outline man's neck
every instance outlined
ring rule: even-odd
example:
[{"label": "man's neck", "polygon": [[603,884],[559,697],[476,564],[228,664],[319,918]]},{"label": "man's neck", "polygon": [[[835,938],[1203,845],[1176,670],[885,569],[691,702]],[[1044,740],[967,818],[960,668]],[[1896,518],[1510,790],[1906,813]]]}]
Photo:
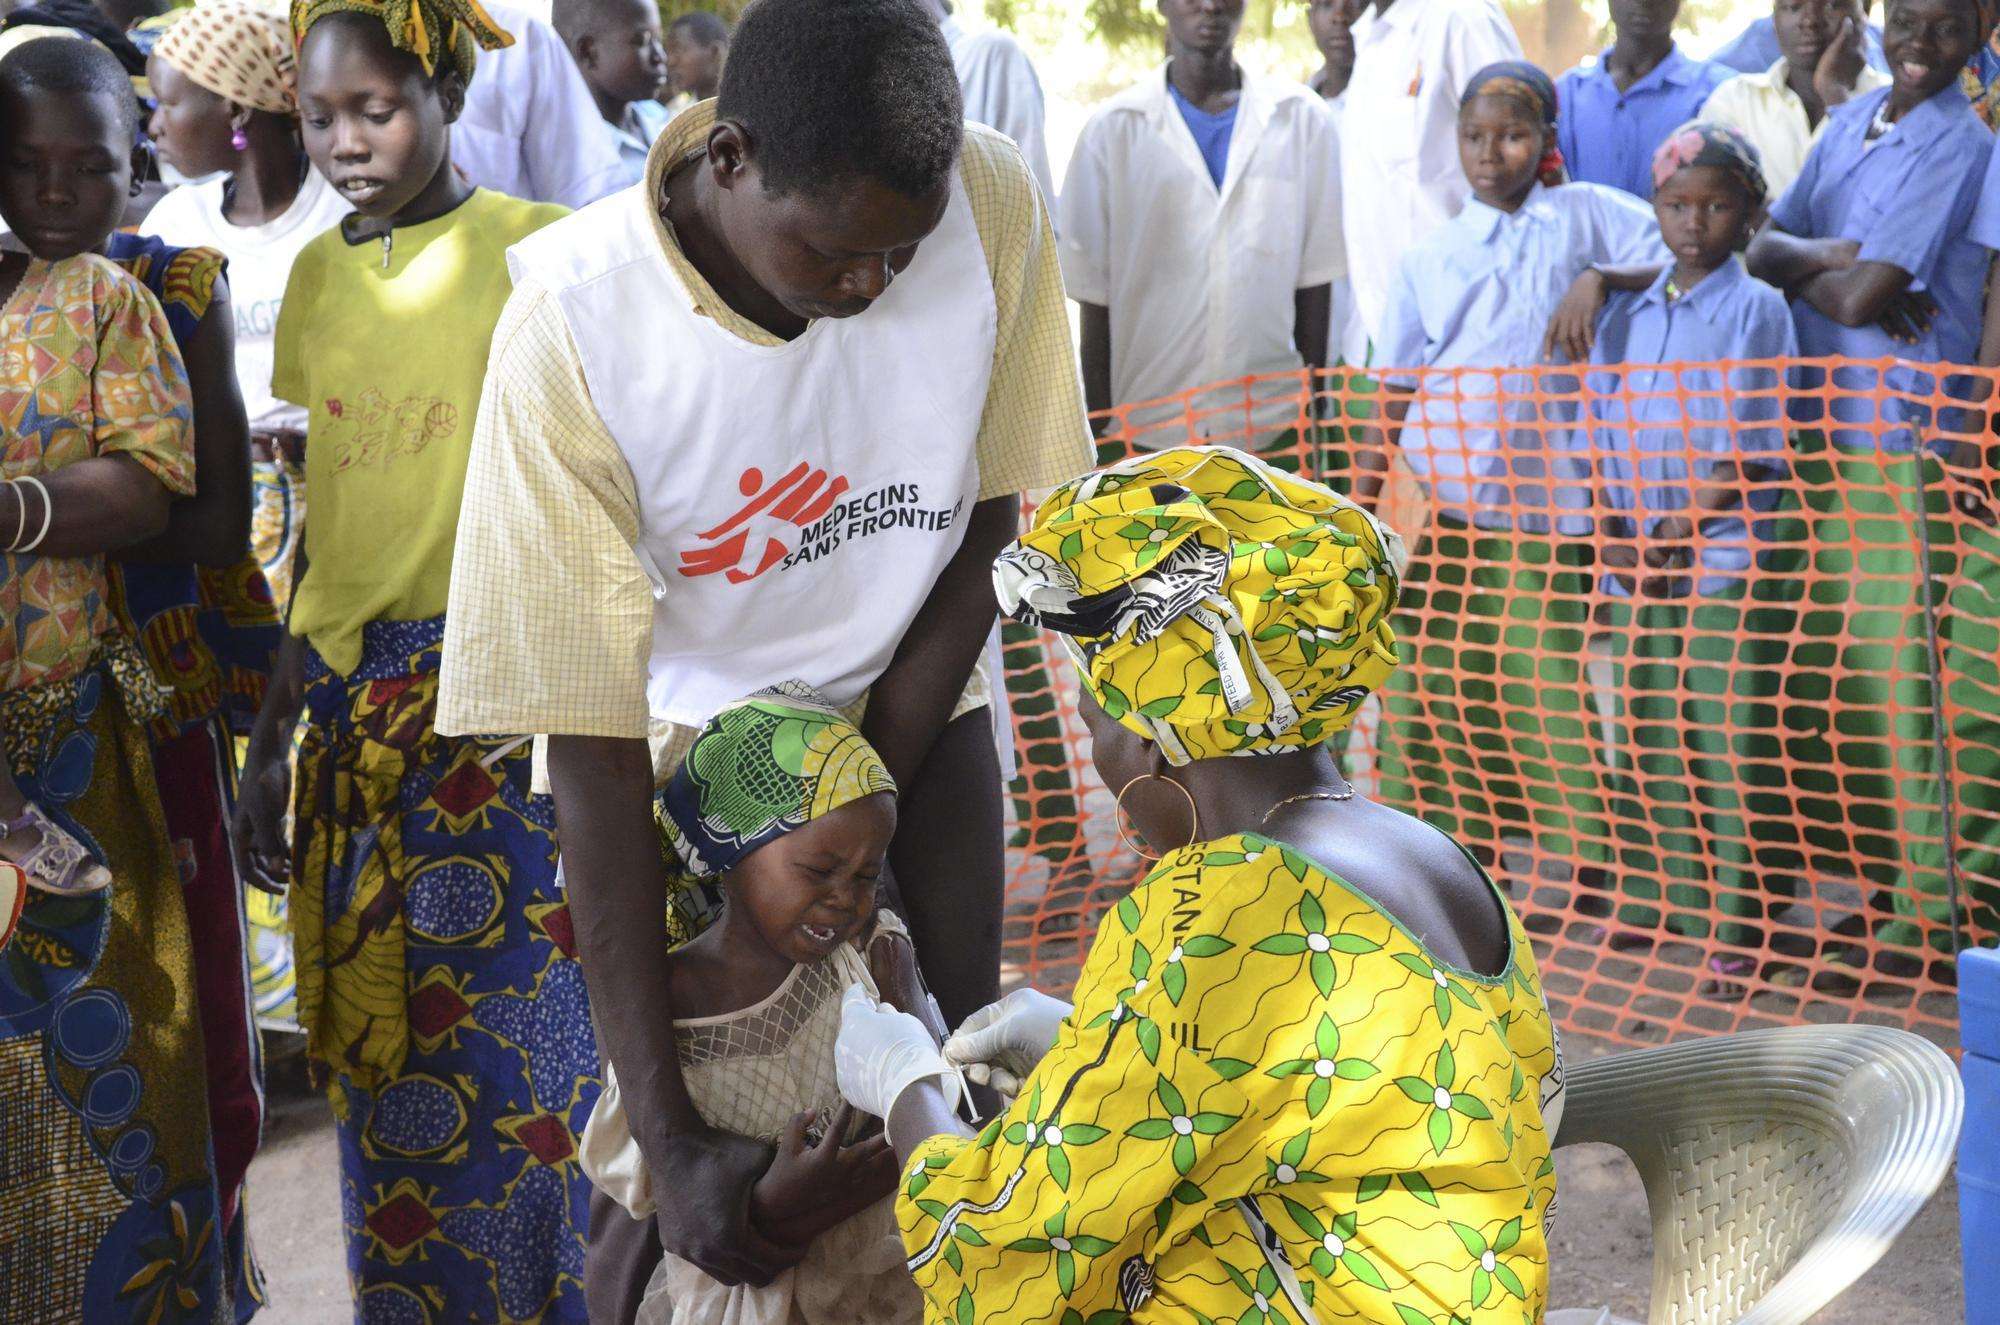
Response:
[{"label": "man's neck", "polygon": [[1310,77],[1309,86],[1324,99],[1331,100],[1343,94],[1351,79],[1352,66],[1336,66],[1328,62]]},{"label": "man's neck", "polygon": [[1674,52],[1675,44],[1671,36],[1657,39],[1650,38],[1629,40],[1621,33],[1606,58],[1606,64],[1621,92],[1650,74]]},{"label": "man's neck", "polygon": [[672,170],[664,184],[666,195],[661,206],[662,215],[673,229],[686,259],[732,310],[775,336],[791,341],[804,333],[807,323],[773,298],[749,275],[722,237],[723,230],[717,211],[720,190],[710,174],[710,163],[705,153]]},{"label": "man's neck", "polygon": [[606,122],[614,127],[623,127],[630,102],[610,96],[592,86],[591,93],[602,117]]},{"label": "man's neck", "polygon": [[1796,64],[1787,59],[1786,66],[1786,84],[1801,101],[1810,125],[1817,126],[1825,114],[1825,105],[1815,86],[1815,67]]},{"label": "man's neck", "polygon": [[1168,79],[1186,100],[1204,110],[1218,112],[1233,104],[1240,85],[1240,74],[1234,63],[1232,46],[1212,51],[1196,51],[1186,48],[1174,48],[1168,68]]}]

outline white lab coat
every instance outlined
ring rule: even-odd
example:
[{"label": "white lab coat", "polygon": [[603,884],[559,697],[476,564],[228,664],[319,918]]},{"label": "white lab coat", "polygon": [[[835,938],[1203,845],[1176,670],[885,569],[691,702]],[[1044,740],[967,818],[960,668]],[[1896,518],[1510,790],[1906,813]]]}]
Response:
[{"label": "white lab coat", "polygon": [[488,3],[484,8],[516,39],[511,47],[481,52],[462,115],[452,127],[452,160],[474,185],[520,198],[579,208],[620,189],[629,181],[614,141],[578,68],[554,29],[528,11],[502,3]]},{"label": "white lab coat", "polygon": [[[1112,396],[1115,404],[1145,401],[1245,375],[1296,372],[1304,364],[1293,338],[1295,291],[1333,282],[1344,270],[1334,121],[1315,92],[1287,80],[1244,78],[1222,186],[1218,188],[1169,93],[1164,66],[1102,107],[1082,130],[1061,195],[1060,251],[1068,293],[1080,302],[1105,305],[1110,311]],[[1132,416],[1141,445],[1172,446],[1195,434],[1242,445],[1296,421],[1298,381],[1266,382],[1247,394],[1239,383],[1205,393],[1190,406],[1183,402]]]},{"label": "white lab coat", "polygon": [[965,118],[1003,133],[1018,145],[1053,214],[1056,197],[1046,144],[1044,94],[1031,60],[1013,36],[998,30],[969,32],[949,15],[941,22],[962,91]]},{"label": "white lab coat", "polygon": [[1342,206],[1352,258],[1348,271],[1357,315],[1342,354],[1351,363],[1363,362],[1371,335],[1378,335],[1404,251],[1461,210],[1471,191],[1459,161],[1456,128],[1460,97],[1471,76],[1489,64],[1523,57],[1518,38],[1498,0],[1395,0],[1385,14],[1370,6],[1352,28],[1357,57],[1341,117]]}]

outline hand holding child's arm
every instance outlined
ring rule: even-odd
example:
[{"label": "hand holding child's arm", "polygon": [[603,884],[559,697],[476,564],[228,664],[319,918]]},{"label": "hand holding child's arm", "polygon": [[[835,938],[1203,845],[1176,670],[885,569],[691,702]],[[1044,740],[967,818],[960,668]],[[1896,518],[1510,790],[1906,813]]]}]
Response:
[{"label": "hand holding child's arm", "polygon": [[856,1112],[844,1102],[825,1126],[824,1134],[815,1142],[807,1134],[817,1115],[809,1110],[794,1116],[766,1173],[751,1187],[751,1220],[765,1236],[781,1244],[802,1248],[826,1231],[894,1192],[899,1166],[882,1131],[848,1143],[845,1139]]},{"label": "hand holding child's arm", "polygon": [[1054,1044],[1063,1021],[1071,1014],[1072,1005],[1026,986],[971,1014],[943,1045],[946,1060],[964,1068],[969,1079],[1009,1096],[1019,1095],[1022,1083]]},{"label": "hand holding child's arm", "polygon": [[866,955],[870,973],[882,1000],[899,1010],[915,1016],[937,1040],[943,1041],[948,1031],[923,984],[909,935],[898,929],[881,929],[869,942]]}]

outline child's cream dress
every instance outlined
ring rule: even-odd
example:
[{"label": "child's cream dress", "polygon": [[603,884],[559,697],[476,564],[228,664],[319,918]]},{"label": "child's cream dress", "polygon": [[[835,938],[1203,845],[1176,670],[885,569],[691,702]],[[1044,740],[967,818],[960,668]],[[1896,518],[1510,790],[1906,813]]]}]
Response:
[{"label": "child's cream dress", "polygon": [[[676,1047],[687,1088],[702,1117],[713,1127],[776,1144],[794,1115],[809,1107],[828,1120],[841,1104],[833,1061],[842,992],[858,980],[873,994],[877,992],[860,949],[848,943],[817,965],[796,967],[776,991],[751,1008],[722,1016],[675,1021]],[[653,1275],[634,1322],[640,1325],[922,1325],[922,1299],[907,1272],[891,1196],[819,1236],[799,1265],[784,1272],[767,1287],[726,1287],[669,1251]],[[592,1180],[636,1217],[649,1216],[657,1207],[645,1166],[630,1131],[609,1063],[603,1089],[582,1138],[581,1161]],[[902,929],[884,913],[876,931]]]}]

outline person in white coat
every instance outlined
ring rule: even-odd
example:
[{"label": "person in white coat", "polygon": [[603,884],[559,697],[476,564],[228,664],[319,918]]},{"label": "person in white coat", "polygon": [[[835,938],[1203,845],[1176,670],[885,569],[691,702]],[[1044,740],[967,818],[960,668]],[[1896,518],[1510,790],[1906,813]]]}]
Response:
[{"label": "person in white coat", "polygon": [[1086,399],[1094,412],[1205,388],[1197,397],[1130,412],[1120,422],[1140,446],[1186,445],[1191,435],[1257,446],[1298,416],[1299,377],[1269,378],[1246,389],[1245,376],[1292,373],[1325,365],[1330,283],[1343,272],[1334,124],[1318,96],[1297,82],[1249,77],[1235,62],[1232,48],[1243,17],[1243,0],[1160,0],[1168,25],[1170,57],[1165,66],[1101,107],[1082,131],[1063,186],[1058,231],[1068,294],[1081,306],[1081,353]]},{"label": "person in white coat", "polygon": [[[1353,9],[1352,0],[1311,0],[1308,9],[1309,26],[1323,66],[1308,76],[1307,86],[1321,97],[1338,131],[1343,117],[1347,88],[1353,74],[1355,49],[1352,31]],[[1350,331],[1356,321],[1351,281],[1345,274],[1332,282],[1328,353],[1331,359],[1341,357],[1352,339]]]},{"label": "person in white coat", "polygon": [[966,119],[994,129],[1012,139],[1020,149],[1047,202],[1053,207],[1056,197],[1046,142],[1044,93],[1031,60],[1014,36],[997,29],[969,31],[955,19],[948,0],[925,0],[937,18],[947,42],[962,91]]},{"label": "person in white coat", "polygon": [[1345,95],[1341,148],[1342,206],[1345,231],[1353,258],[1348,270],[1356,311],[1342,355],[1351,363],[1370,362],[1370,340],[1379,334],[1404,252],[1462,209],[1471,190],[1460,164],[1457,128],[1460,99],[1470,77],[1488,65],[1522,57],[1520,43],[1499,0],[1366,0],[1352,25],[1356,64]]},{"label": "person in white coat", "polygon": [[525,10],[501,2],[483,7],[514,39],[511,46],[485,53],[466,92],[464,107],[451,132],[452,160],[473,185],[524,199],[578,208],[618,190],[630,181],[615,143],[605,132],[597,103],[571,55],[550,23]]}]

